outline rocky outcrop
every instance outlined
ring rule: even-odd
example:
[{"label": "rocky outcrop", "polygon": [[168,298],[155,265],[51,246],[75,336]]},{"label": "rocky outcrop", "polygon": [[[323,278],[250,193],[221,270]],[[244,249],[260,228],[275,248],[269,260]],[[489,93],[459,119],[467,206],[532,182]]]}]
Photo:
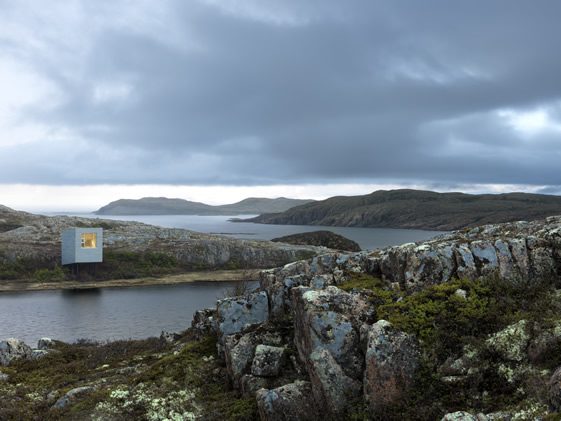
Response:
[{"label": "rocky outcrop", "polygon": [[96,389],[90,386],[84,386],[72,389],[59,399],[56,402],[52,407],[52,409],[59,409],[59,410],[64,408],[72,402],[92,392]]},{"label": "rocky outcrop", "polygon": [[367,347],[365,359],[366,363],[364,374],[364,396],[367,403],[374,412],[381,408],[394,405],[403,399],[413,384],[415,375],[420,363],[420,353],[417,341],[414,336],[398,331],[392,327],[390,323],[384,320],[380,320],[367,330]]},{"label": "rocky outcrop", "polygon": [[537,282],[559,277],[561,270],[561,217],[550,217],[544,221],[518,222],[496,225],[487,225],[440,236],[422,243],[410,243],[373,252],[367,258],[369,272],[400,284],[404,288],[421,288],[429,284],[446,282],[453,278],[461,278],[474,279],[487,276],[497,276],[512,282]]},{"label": "rocky outcrop", "polygon": [[[540,222],[520,222],[480,227],[444,235],[425,242],[392,247],[371,252],[345,253],[329,252],[312,258],[261,272],[259,290],[248,296],[218,301],[216,326],[228,372],[233,384],[247,395],[256,393],[261,418],[265,420],[298,419],[342,419],[360,407],[365,408],[369,416],[376,418],[406,402],[409,392],[416,387],[416,379],[426,356],[423,343],[413,335],[399,330],[377,316],[379,299],[374,292],[355,288],[347,292],[338,287],[357,276],[379,277],[390,297],[401,296],[399,300],[424,288],[459,278],[475,279],[500,279],[515,286],[531,287],[544,281],[559,280],[561,273],[561,217],[552,217]],[[491,373],[509,389],[522,384],[530,377],[541,378],[544,372],[531,367],[532,362],[546,360],[561,342],[561,321],[541,326],[527,320],[520,320],[480,338],[478,348],[466,343],[459,352],[437,362],[434,376],[447,387],[460,387]],[[510,413],[473,414],[461,411],[445,415],[443,420],[488,420],[505,419]],[[561,407],[560,376],[557,371],[550,382],[549,393],[552,408]],[[450,303],[474,304],[473,291],[469,287],[452,290]],[[542,412],[543,406],[531,406],[516,413],[525,415]],[[292,370],[291,376],[283,378],[287,370]],[[287,320],[292,324],[287,335]],[[468,310],[477,314],[477,306]]]},{"label": "rocky outcrop", "polygon": [[251,326],[257,324],[263,323],[268,319],[269,313],[268,301],[266,292],[262,291],[253,293],[245,297],[237,297],[222,299],[217,302],[217,315],[218,331],[222,337],[241,332]]},{"label": "rocky outcrop", "polygon": [[317,412],[312,397],[311,383],[304,381],[298,381],[270,390],[262,389],[257,392],[256,397],[260,416],[263,421],[290,421],[294,420],[309,421],[313,421],[318,419]]},{"label": "rocky outcrop", "polygon": [[5,366],[9,365],[12,361],[20,359],[27,359],[31,358],[32,354],[32,349],[27,345],[23,342],[17,339],[11,338],[4,341],[0,341],[0,366]]},{"label": "rocky outcrop", "polygon": [[14,261],[21,257],[52,265],[60,260],[60,237],[63,230],[72,227],[104,227],[104,249],[109,250],[124,251],[137,253],[158,252],[171,256],[184,267],[201,270],[223,268],[231,269],[276,267],[290,262],[308,258],[325,250],[312,246],[281,244],[264,241],[239,240],[215,235],[202,234],[184,229],[166,228],[130,221],[122,221],[63,216],[48,217],[16,211],[3,207],[0,211],[0,227],[9,225],[11,229],[0,229],[0,263]]}]

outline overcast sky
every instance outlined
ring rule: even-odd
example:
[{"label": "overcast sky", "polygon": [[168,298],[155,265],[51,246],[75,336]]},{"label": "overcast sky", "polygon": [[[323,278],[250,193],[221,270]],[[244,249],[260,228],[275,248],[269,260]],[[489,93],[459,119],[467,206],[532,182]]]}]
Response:
[{"label": "overcast sky", "polygon": [[492,1],[256,0],[74,0],[0,0],[0,204],[26,209],[88,209],[120,197],[173,196],[215,203],[234,201],[247,196],[287,196],[320,198],[335,194],[362,194],[377,188],[413,187],[440,190],[561,192],[561,57],[559,53],[561,1]]}]

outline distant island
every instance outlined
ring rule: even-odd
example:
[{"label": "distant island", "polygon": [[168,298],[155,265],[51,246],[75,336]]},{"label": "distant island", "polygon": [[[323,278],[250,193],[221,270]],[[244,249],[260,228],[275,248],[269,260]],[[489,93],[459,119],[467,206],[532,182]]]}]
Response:
[{"label": "distant island", "polygon": [[281,242],[296,245],[304,245],[321,246],[336,250],[356,252],[361,251],[360,245],[354,241],[343,236],[330,231],[320,230],[322,231],[317,231],[294,234],[272,239],[271,242]]},{"label": "distant island", "polygon": [[122,199],[114,201],[102,207],[93,213],[100,215],[233,215],[274,213],[283,212],[297,206],[313,202],[313,200],[299,199],[293,199],[281,197],[273,199],[267,198],[248,198],[236,203],[223,205],[214,206],[203,203],[174,198],[173,199],[162,197],[147,197],[139,199]]},{"label": "distant island", "polygon": [[486,224],[509,222],[521,220],[531,221],[555,215],[561,215],[561,197],[557,196],[525,193],[487,194],[441,193],[407,189],[385,191],[381,190],[366,195],[356,196],[339,196],[298,206],[283,212],[265,214],[252,218],[237,221],[271,224],[339,226],[420,229],[449,231]]}]

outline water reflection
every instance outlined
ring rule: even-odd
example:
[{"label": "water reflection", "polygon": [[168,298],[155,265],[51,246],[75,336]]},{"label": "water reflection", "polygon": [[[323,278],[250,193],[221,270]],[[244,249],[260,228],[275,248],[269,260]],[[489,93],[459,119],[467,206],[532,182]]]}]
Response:
[{"label": "water reflection", "polygon": [[232,283],[199,282],[180,285],[125,288],[29,292],[21,294],[0,294],[0,338],[17,337],[33,345],[42,335],[66,341],[74,341],[80,338],[100,340],[130,338],[140,338],[159,335],[162,330],[180,331],[189,327],[194,312],[198,309],[214,306],[216,299],[221,297],[227,289],[232,287]]}]

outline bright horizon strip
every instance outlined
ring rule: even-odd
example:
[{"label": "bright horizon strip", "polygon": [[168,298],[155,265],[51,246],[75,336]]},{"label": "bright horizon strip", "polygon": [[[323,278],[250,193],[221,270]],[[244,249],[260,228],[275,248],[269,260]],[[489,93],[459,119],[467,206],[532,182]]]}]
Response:
[{"label": "bright horizon strip", "polygon": [[227,186],[147,185],[143,184],[135,185],[114,184],[104,185],[61,186],[26,184],[0,184],[0,204],[18,210],[33,212],[90,212],[96,210],[112,201],[120,199],[138,199],[144,197],[157,197],[178,198],[215,205],[234,203],[249,197],[263,197],[272,198],[281,197],[322,200],[334,196],[350,196],[367,194],[377,190],[387,190],[405,188],[440,191],[461,191],[467,193],[502,193],[515,191],[532,193],[540,191],[544,186],[501,184],[483,184],[461,185],[448,188],[435,187],[428,184],[384,183],[354,183],[336,184],[325,184],[276,185],[264,186]]}]

